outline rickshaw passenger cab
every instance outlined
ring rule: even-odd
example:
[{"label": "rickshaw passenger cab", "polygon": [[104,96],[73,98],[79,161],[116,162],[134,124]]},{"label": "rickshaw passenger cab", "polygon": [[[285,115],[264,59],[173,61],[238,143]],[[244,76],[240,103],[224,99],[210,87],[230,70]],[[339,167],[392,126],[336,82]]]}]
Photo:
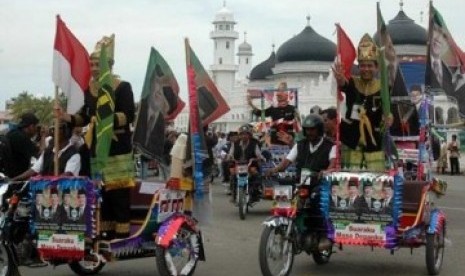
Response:
[{"label": "rickshaw passenger cab", "polygon": [[403,231],[416,226],[418,222],[422,220],[424,209],[426,202],[426,197],[429,185],[429,181],[404,181],[403,193],[402,214],[400,220],[400,226],[399,230]]}]

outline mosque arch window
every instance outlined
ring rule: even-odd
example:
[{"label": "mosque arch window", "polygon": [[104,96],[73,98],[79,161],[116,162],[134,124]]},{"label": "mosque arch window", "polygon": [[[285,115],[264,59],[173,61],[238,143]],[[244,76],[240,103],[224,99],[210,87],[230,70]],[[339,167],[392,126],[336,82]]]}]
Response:
[{"label": "mosque arch window", "polygon": [[222,64],[223,61],[222,58],[219,58],[219,64]]},{"label": "mosque arch window", "polygon": [[459,116],[457,108],[453,107],[451,108],[449,108],[447,112],[447,124],[459,123]]},{"label": "mosque arch window", "polygon": [[241,119],[244,120],[245,118],[245,116],[242,112],[241,117]]},{"label": "mosque arch window", "polygon": [[219,25],[219,30],[223,30],[224,28],[224,26],[223,25]]},{"label": "mosque arch window", "polygon": [[249,58],[246,58],[246,64],[249,64]]},{"label": "mosque arch window", "polygon": [[228,41],[226,41],[226,49],[229,49],[230,47],[230,42]]},{"label": "mosque arch window", "polygon": [[442,108],[440,107],[436,107],[435,110],[435,123],[438,124],[444,124],[444,112]]},{"label": "mosque arch window", "polygon": [[232,118],[234,121],[235,117],[235,114],[232,114]]},{"label": "mosque arch window", "polygon": [[230,25],[228,25],[230,24],[226,25],[226,30],[230,30]]}]

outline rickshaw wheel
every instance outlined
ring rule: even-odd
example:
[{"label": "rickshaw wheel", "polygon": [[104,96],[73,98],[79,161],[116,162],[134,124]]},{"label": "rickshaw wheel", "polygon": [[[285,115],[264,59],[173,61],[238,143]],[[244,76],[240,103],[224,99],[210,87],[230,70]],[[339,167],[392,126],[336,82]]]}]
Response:
[{"label": "rickshaw wheel", "polygon": [[426,263],[429,276],[430,275],[438,275],[441,269],[442,264],[443,260],[445,245],[445,225],[439,233],[431,234],[426,234]]},{"label": "rickshaw wheel", "polygon": [[193,275],[197,265],[198,261],[199,240],[198,235],[186,225],[182,225],[177,234],[175,239],[171,243],[167,249],[160,246],[156,247],[156,260],[158,271],[161,276],[170,276],[174,275],[189,276]]},{"label": "rickshaw wheel", "polygon": [[97,256],[98,261],[88,261],[86,260],[76,261],[69,263],[69,266],[72,271],[78,275],[95,275],[99,273],[103,268],[105,266],[105,262],[104,262]]}]

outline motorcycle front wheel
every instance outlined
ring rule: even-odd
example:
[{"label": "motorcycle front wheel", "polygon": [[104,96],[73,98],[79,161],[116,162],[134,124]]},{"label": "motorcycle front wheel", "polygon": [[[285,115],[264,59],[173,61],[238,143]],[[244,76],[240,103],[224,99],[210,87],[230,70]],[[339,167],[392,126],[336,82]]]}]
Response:
[{"label": "motorcycle front wheel", "polygon": [[14,262],[11,258],[10,252],[3,242],[0,242],[0,276],[8,276],[13,275],[13,270],[17,269],[14,264]]},{"label": "motorcycle front wheel", "polygon": [[199,243],[199,235],[184,224],[179,230],[175,238],[171,242],[169,246],[165,248],[158,246],[156,250],[156,259],[158,271],[161,276],[178,276],[176,275],[188,276],[193,275],[198,261],[200,244]]},{"label": "motorcycle front wheel", "polygon": [[89,255],[82,260],[80,261],[74,261],[70,263],[69,264],[70,269],[75,273],[78,275],[95,275],[97,274],[102,270],[105,265],[105,263],[100,256],[96,255]]},{"label": "motorcycle front wheel", "polygon": [[287,226],[282,225],[277,227],[271,226],[265,227],[262,233],[259,248],[259,259],[261,271],[264,276],[288,276],[290,273],[292,268],[294,257],[294,248],[292,241],[286,237]]},{"label": "motorcycle front wheel", "polygon": [[246,216],[246,215],[248,212],[248,199],[247,201],[248,196],[245,191],[246,190],[242,188],[240,189],[239,190],[239,195],[238,201],[239,215],[241,220],[245,220]]}]

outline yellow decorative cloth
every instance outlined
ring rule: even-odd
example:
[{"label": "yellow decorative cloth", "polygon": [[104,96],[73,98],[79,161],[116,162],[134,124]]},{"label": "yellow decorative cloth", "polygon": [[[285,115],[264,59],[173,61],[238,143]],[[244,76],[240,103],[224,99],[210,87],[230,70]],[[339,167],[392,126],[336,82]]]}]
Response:
[{"label": "yellow decorative cloth", "polygon": [[[134,162],[132,153],[110,156],[109,157],[106,166],[102,169],[104,186],[105,190],[110,190],[135,187],[135,183],[134,178],[135,174],[134,169]],[[92,161],[95,162],[94,158]]]},{"label": "yellow decorative cloth", "polygon": [[362,145],[367,146],[365,131],[365,127],[370,137],[372,144],[376,146],[377,144],[375,139],[373,135],[373,129],[370,121],[366,113],[366,110],[362,107],[359,114],[360,120],[359,128],[360,134],[360,138],[359,143]]}]

